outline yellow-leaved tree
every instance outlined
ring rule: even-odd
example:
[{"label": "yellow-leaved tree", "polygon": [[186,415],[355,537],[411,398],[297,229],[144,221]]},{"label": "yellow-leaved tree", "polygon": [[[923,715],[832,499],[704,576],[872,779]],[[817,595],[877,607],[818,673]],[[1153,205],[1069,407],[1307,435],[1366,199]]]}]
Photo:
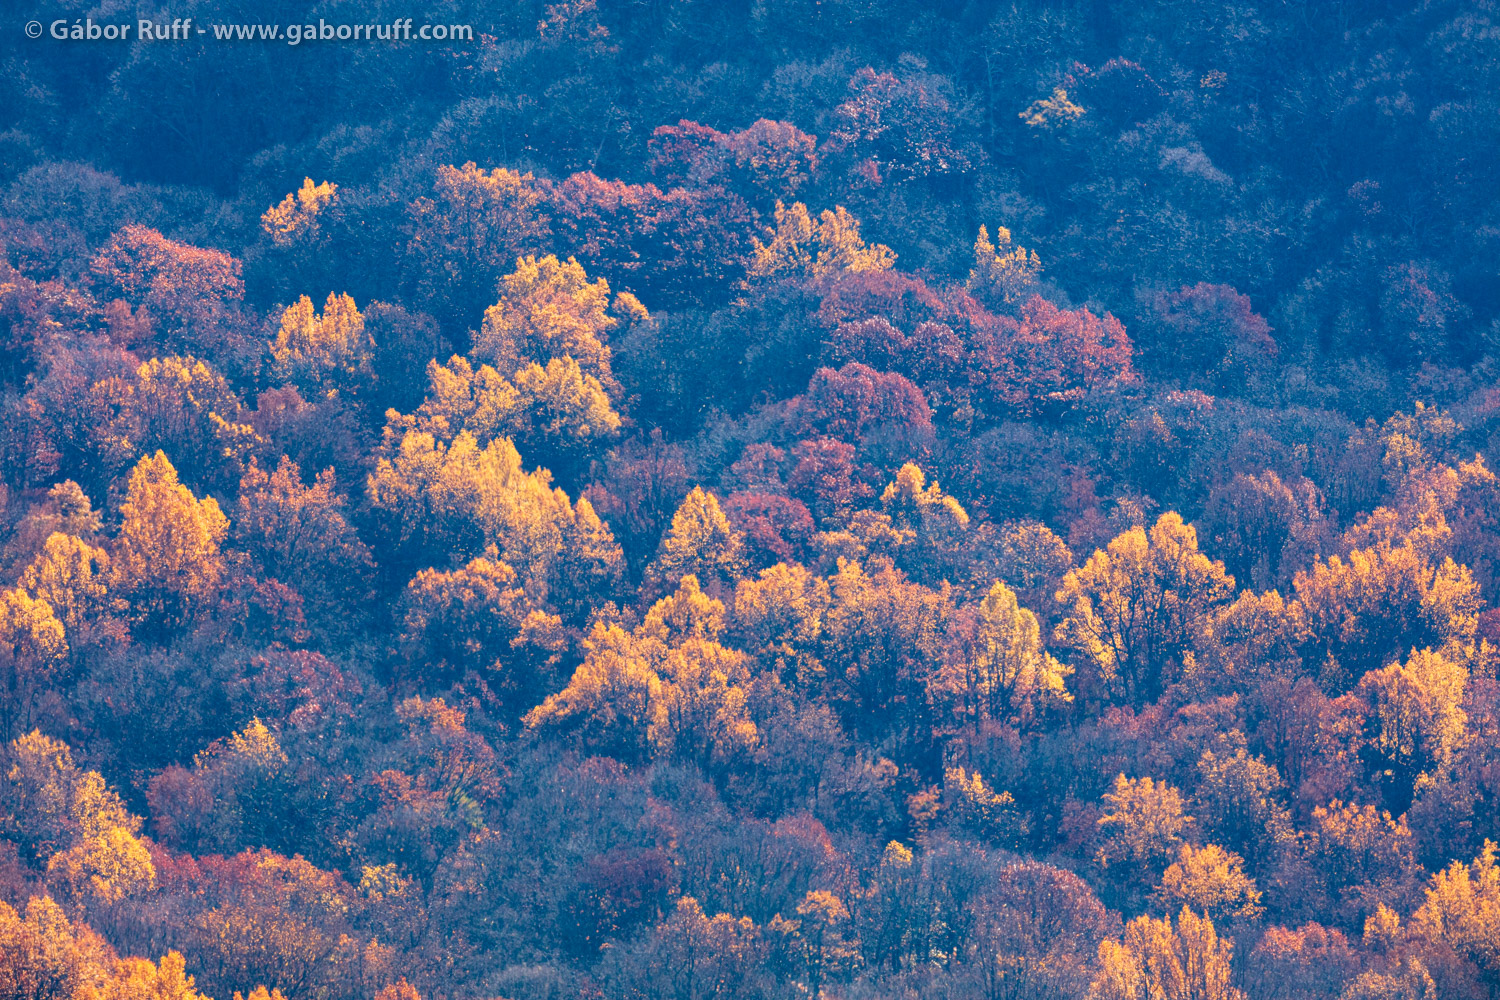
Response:
[{"label": "yellow-leaved tree", "polygon": [[783,279],[813,280],[840,273],[887,271],[894,265],[896,253],[883,244],[867,243],[861,238],[859,222],[842,206],[822,211],[815,221],[804,204],[796,201],[790,208],[778,200],[775,210],[775,223],[768,233],[769,241],[765,243],[756,238],[752,244],[753,255],[747,274],[751,281],[765,282]]},{"label": "yellow-leaved tree", "polygon": [[553,728],[570,734],[588,750],[639,763],[652,756],[685,759],[707,769],[754,749],[759,734],[748,713],[745,689],[750,680],[750,657],[720,644],[725,626],[723,604],[704,593],[693,575],[683,576],[676,591],[653,604],[641,625],[629,633],[620,626],[597,623],[584,644],[586,655],[567,686],[527,714],[526,725],[533,729]]},{"label": "yellow-leaved tree", "polygon": [[1069,612],[1056,631],[1056,638],[1073,648],[1077,664],[1104,695],[1137,704],[1152,702],[1183,672],[1185,654],[1214,611],[1234,597],[1234,579],[1225,572],[1222,562],[1212,560],[1198,550],[1196,531],[1175,512],[1167,512],[1148,530],[1138,526],[1111,540],[1105,550],[1097,550],[1083,567],[1069,571],[1055,597]]},{"label": "yellow-leaved tree", "polygon": [[693,488],[674,514],[670,527],[661,539],[655,556],[645,571],[646,586],[659,593],[676,586],[683,576],[691,574],[712,591],[722,587],[731,587],[747,570],[742,535],[733,528],[715,496],[700,486]]},{"label": "yellow-leaved tree", "polygon": [[974,262],[965,287],[973,295],[992,309],[1017,305],[1036,293],[1041,271],[1040,261],[1035,252],[1013,244],[1011,230],[997,226],[993,242],[986,226],[981,225],[974,246]]},{"label": "yellow-leaved tree", "polygon": [[363,398],[373,387],[374,377],[372,363],[375,345],[366,329],[363,316],[351,296],[330,292],[320,315],[309,297],[304,295],[283,311],[278,332],[270,346],[273,362],[273,374],[281,383],[294,385],[308,399],[316,400],[341,393],[354,398]]},{"label": "yellow-leaved tree", "polygon": [[582,266],[573,258],[561,262],[554,254],[542,257],[528,256],[516,261],[516,269],[502,278],[500,300],[485,311],[482,327],[474,341],[473,357],[493,365],[501,375],[513,379],[529,364],[545,365],[554,358],[572,357],[582,371],[596,378],[611,394],[619,392],[612,371],[608,335],[640,304],[623,296],[611,306],[609,285],[603,278],[590,282]]},{"label": "yellow-leaved tree", "polygon": [[1092,1000],[1245,1000],[1245,994],[1232,984],[1232,943],[1219,938],[1211,920],[1183,907],[1174,928],[1172,920],[1138,916],[1127,925],[1122,941],[1108,938],[1100,943],[1096,974],[1086,997]]},{"label": "yellow-leaved tree", "polygon": [[163,452],[141,458],[130,475],[126,498],[120,508],[121,527],[113,545],[110,587],[128,600],[132,617],[140,628],[149,632],[180,627],[211,607],[226,569],[220,548],[230,524],[212,496],[199,500],[178,479],[177,472]]},{"label": "yellow-leaved tree", "polygon": [[23,588],[11,588],[0,592],[0,684],[0,722],[3,726],[3,735],[8,736],[30,724],[36,695],[63,666],[68,652],[65,629],[46,600],[34,598]]},{"label": "yellow-leaved tree", "polygon": [[261,217],[261,228],[277,247],[287,249],[310,242],[318,236],[324,214],[336,201],[338,186],[326,180],[316,185],[308,176],[297,191],[289,193],[280,203],[266,210]]},{"label": "yellow-leaved tree", "polygon": [[964,610],[955,651],[944,664],[932,687],[935,704],[946,704],[955,724],[975,736],[989,723],[1028,726],[1046,709],[1072,701],[1065,682],[1072,670],[1043,651],[1037,615],[1019,605],[1013,590],[997,580],[980,603]]}]

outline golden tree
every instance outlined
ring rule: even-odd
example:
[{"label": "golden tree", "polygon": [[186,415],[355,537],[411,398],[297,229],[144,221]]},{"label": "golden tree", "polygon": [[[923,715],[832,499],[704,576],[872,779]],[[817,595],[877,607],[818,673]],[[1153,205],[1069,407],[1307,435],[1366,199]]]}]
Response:
[{"label": "golden tree", "polygon": [[1500,867],[1496,860],[1500,850],[1494,842],[1486,840],[1481,854],[1468,865],[1455,861],[1447,869],[1432,876],[1422,905],[1412,917],[1412,931],[1428,940],[1445,945],[1476,966],[1484,982],[1492,988],[1500,984]]},{"label": "golden tree", "polygon": [[1038,620],[1032,612],[1018,605],[1014,591],[998,580],[965,620],[966,627],[934,683],[934,694],[950,703],[959,723],[975,733],[989,721],[1019,726],[1033,721],[1040,710],[1072,700],[1064,684],[1071,670],[1043,651]]},{"label": "golden tree", "polygon": [[1157,889],[1157,899],[1169,910],[1176,906],[1187,906],[1212,919],[1254,919],[1265,911],[1260,905],[1261,894],[1256,888],[1254,880],[1244,874],[1242,857],[1211,843],[1200,849],[1185,844],[1180,847],[1178,859],[1167,868]]},{"label": "golden tree", "polygon": [[1095,858],[1102,867],[1125,865],[1159,871],[1177,851],[1194,818],[1184,814],[1181,794],[1175,787],[1148,777],[1129,779],[1121,773],[1116,779],[1112,789],[1103,796],[1105,810],[1098,822],[1103,837]]},{"label": "golden tree", "polygon": [[297,191],[288,194],[279,204],[268,209],[261,216],[261,228],[277,247],[285,249],[312,241],[317,236],[321,226],[321,220],[327,209],[337,200],[337,185],[327,181],[315,185],[309,176]]},{"label": "golden tree", "polygon": [[1217,607],[1233,598],[1234,581],[1220,564],[1198,551],[1196,531],[1173,511],[1161,516],[1149,532],[1138,526],[1112,540],[1105,550],[1097,550],[1084,566],[1069,572],[1055,597],[1069,612],[1057,629],[1057,638],[1071,646],[1094,680],[1106,690],[1137,704],[1154,701],[1182,667],[1182,657]]},{"label": "golden tree", "polygon": [[155,870],[148,847],[125,827],[110,827],[99,835],[89,837],[49,859],[47,867],[48,878],[59,893],[81,903],[104,904],[118,903],[127,896],[148,891],[155,885]]},{"label": "golden tree", "polygon": [[199,501],[178,479],[176,470],[162,451],[142,458],[130,475],[126,498],[120,509],[121,526],[114,543],[110,587],[128,598],[133,617],[147,629],[171,628],[187,622],[210,605],[226,569],[220,547],[230,526],[212,496]]},{"label": "golden tree", "polygon": [[1462,706],[1468,670],[1439,653],[1425,649],[1413,652],[1406,662],[1367,672],[1357,689],[1374,707],[1368,724],[1371,731],[1369,746],[1388,767],[1393,785],[1392,791],[1395,804],[1404,810],[1414,790],[1443,777],[1465,739],[1467,716]]},{"label": "golden tree", "polygon": [[342,393],[359,398],[370,391],[374,380],[372,362],[375,346],[365,327],[363,316],[350,296],[329,292],[321,314],[316,312],[312,300],[305,294],[283,311],[278,332],[270,346],[273,362],[273,374],[282,384],[294,384],[308,399],[318,399]]},{"label": "golden tree", "polygon": [[1140,916],[1128,923],[1122,942],[1107,939],[1099,944],[1099,967],[1088,994],[1089,1000],[1245,1000],[1243,992],[1232,985],[1232,943],[1219,938],[1211,921],[1184,907],[1178,916],[1175,929],[1171,920]]},{"label": "golden tree", "polygon": [[55,531],[45,542],[42,550],[21,575],[19,586],[49,607],[62,625],[71,647],[86,646],[121,636],[123,627],[117,616],[125,609],[124,602],[111,597],[106,581],[109,576],[109,560],[106,552],[75,536]]},{"label": "golden tree", "polygon": [[515,386],[528,420],[521,434],[554,464],[559,459],[577,460],[595,452],[601,444],[617,437],[622,421],[611,405],[608,394],[598,378],[585,372],[576,360],[567,355],[552,358],[543,365],[531,363],[516,373]]},{"label": "golden tree", "polygon": [[4,736],[30,723],[35,696],[63,666],[69,650],[64,627],[46,601],[34,598],[20,587],[0,591],[0,677],[4,686],[0,694],[0,720]]},{"label": "golden tree", "polygon": [[583,372],[594,377],[611,394],[619,391],[612,373],[608,334],[620,324],[620,315],[639,303],[617,301],[612,311],[609,285],[603,278],[590,282],[582,266],[570,257],[565,263],[552,255],[539,258],[530,255],[517,261],[516,270],[502,278],[500,300],[486,310],[482,327],[474,342],[473,357],[491,364],[504,377],[513,378],[528,364],[546,365],[552,358],[572,357]]},{"label": "golden tree", "polygon": [[897,256],[889,247],[878,243],[866,244],[861,237],[858,221],[842,206],[823,211],[815,222],[803,203],[796,202],[789,208],[778,200],[775,211],[775,225],[768,231],[769,243],[753,240],[753,257],[748,270],[749,279],[756,281],[768,281],[789,278],[796,280],[819,279],[833,274],[890,270]]},{"label": "golden tree", "polygon": [[670,527],[660,540],[656,555],[645,571],[646,584],[658,592],[675,586],[682,577],[691,574],[708,587],[731,586],[747,571],[742,535],[734,530],[715,496],[701,487],[694,487],[675,512]]},{"label": "golden tree", "polygon": [[1017,305],[1036,292],[1042,266],[1035,252],[1013,245],[1011,231],[1004,227],[997,227],[993,242],[987,228],[981,225],[974,244],[974,264],[969,274],[965,289],[991,307]]}]

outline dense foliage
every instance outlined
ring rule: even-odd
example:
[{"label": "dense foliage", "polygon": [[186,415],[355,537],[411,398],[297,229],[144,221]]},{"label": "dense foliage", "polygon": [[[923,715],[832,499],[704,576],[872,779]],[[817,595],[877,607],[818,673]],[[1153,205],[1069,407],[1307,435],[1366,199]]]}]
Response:
[{"label": "dense foliage", "polygon": [[[1350,3],[569,0],[554,4],[439,0],[425,20],[475,26],[471,43],[60,43],[4,31],[0,88],[0,999],[349,1000],[914,997],[997,1000],[1495,1000],[1500,970],[1500,479],[1500,8],[1491,0]],[[344,18],[350,5],[185,1],[171,15],[213,21]],[[118,6],[68,2],[64,16],[125,19]],[[357,15],[385,22],[411,12],[382,0]]]}]

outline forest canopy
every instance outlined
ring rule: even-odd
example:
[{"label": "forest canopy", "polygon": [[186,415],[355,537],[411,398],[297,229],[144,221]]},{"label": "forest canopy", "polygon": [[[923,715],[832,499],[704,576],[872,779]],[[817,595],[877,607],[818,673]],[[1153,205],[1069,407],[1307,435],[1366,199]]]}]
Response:
[{"label": "forest canopy", "polygon": [[[7,24],[0,41],[0,1000],[869,1000],[1496,1000],[1500,994],[1500,356],[1500,7],[1492,0],[1357,3],[863,0],[436,2],[422,12],[375,0],[358,17],[471,28],[434,40],[67,40]],[[186,0],[171,16],[198,24],[338,22],[351,5]],[[33,24],[162,18],[153,8],[67,2]]]}]

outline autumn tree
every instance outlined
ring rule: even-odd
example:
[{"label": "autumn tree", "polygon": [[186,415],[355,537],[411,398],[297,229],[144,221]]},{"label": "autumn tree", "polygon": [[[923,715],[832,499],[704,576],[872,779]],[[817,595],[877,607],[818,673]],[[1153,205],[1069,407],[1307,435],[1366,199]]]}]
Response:
[{"label": "autumn tree", "polygon": [[127,958],[120,961],[95,994],[102,1000],[134,1000],[146,996],[154,1000],[207,1000],[196,989],[194,977],[186,972],[186,964],[182,954],[170,950],[157,964],[146,958]]},{"label": "autumn tree", "polygon": [[5,835],[17,843],[29,858],[42,861],[81,841],[98,837],[117,827],[134,834],[141,830],[141,820],[129,812],[116,792],[108,787],[99,772],[83,770],[76,765],[70,747],[35,730],[10,742],[4,749],[5,768],[0,790],[6,805]]},{"label": "autumn tree", "polygon": [[841,206],[823,210],[815,221],[804,204],[796,202],[789,208],[778,200],[775,210],[775,225],[767,231],[769,242],[753,241],[749,278],[753,283],[788,279],[796,281],[815,280],[837,274],[889,270],[897,257],[890,248],[880,244],[866,244],[861,237],[858,221]]},{"label": "autumn tree", "polygon": [[262,229],[275,245],[284,248],[299,245],[307,245],[316,239],[322,226],[323,216],[336,201],[338,186],[327,181],[315,185],[309,176],[297,191],[288,194],[281,202],[265,211],[261,217]]},{"label": "autumn tree", "polygon": [[516,269],[502,278],[499,301],[485,311],[483,324],[474,342],[473,357],[494,367],[503,377],[514,378],[529,364],[545,365],[554,358],[571,358],[583,373],[593,377],[612,394],[619,392],[611,368],[610,333],[624,321],[631,322],[646,318],[644,310],[632,295],[620,295],[611,304],[609,284],[602,278],[591,282],[576,260],[559,261],[556,256],[527,256],[516,262]]},{"label": "autumn tree", "polygon": [[1030,831],[1029,822],[1010,792],[996,789],[987,784],[978,772],[970,773],[961,767],[947,769],[944,775],[941,806],[942,817],[950,828],[982,842],[1011,849],[1021,848],[1027,842]]},{"label": "autumn tree", "polygon": [[88,431],[92,453],[105,470],[121,470],[141,455],[160,448],[177,457],[189,482],[213,488],[227,488],[239,477],[249,456],[262,444],[242,400],[219,371],[205,361],[189,356],[151,358],[127,376],[98,380],[89,389],[91,407],[97,407],[101,420]]},{"label": "autumn tree", "polygon": [[476,368],[463,355],[454,355],[444,364],[434,359],[426,362],[427,392],[420,406],[410,416],[387,410],[387,443],[408,430],[416,430],[433,435],[436,439],[448,442],[465,430],[484,443],[497,436],[515,436],[524,426],[521,397],[513,384],[487,363]]},{"label": "autumn tree", "polygon": [[744,579],[737,584],[733,605],[733,627],[741,646],[756,656],[764,668],[772,669],[787,683],[811,688],[822,682],[825,668],[818,655],[831,595],[828,582],[800,564],[779,563],[761,571],[757,577]]},{"label": "autumn tree", "polygon": [[1121,773],[1103,797],[1104,811],[1098,820],[1099,838],[1093,861],[1106,872],[1113,870],[1122,882],[1138,889],[1155,880],[1179,853],[1184,841],[1191,836],[1192,816],[1185,814],[1183,797],[1177,788],[1149,777],[1130,779]]},{"label": "autumn tree", "polygon": [[71,535],[90,543],[98,543],[103,518],[94,508],[90,498],[74,480],[65,480],[48,489],[46,494],[29,507],[12,528],[10,538],[0,552],[4,559],[4,578],[14,579],[41,553],[47,540],[55,533]]},{"label": "autumn tree", "polygon": [[1400,966],[1385,972],[1373,970],[1364,971],[1351,980],[1339,996],[1339,1000],[1437,1000],[1442,994],[1421,959],[1409,958],[1401,962]]},{"label": "autumn tree", "polygon": [[1265,910],[1260,904],[1261,894],[1256,888],[1254,879],[1247,877],[1243,869],[1245,859],[1214,844],[1208,844],[1199,850],[1185,844],[1179,848],[1178,858],[1165,871],[1156,892],[1157,899],[1168,912],[1179,905],[1201,912],[1208,918],[1250,920],[1260,916]]},{"label": "autumn tree", "polygon": [[[845,553],[863,559],[873,554],[888,557],[915,579],[931,586],[946,582],[965,584],[967,555],[976,538],[970,516],[957,499],[945,493],[935,481],[929,485],[924,472],[914,463],[905,463],[880,496],[880,509],[857,512],[851,519],[847,534],[857,547]],[[845,544],[843,533],[831,532],[821,538],[826,548],[836,549]]]},{"label": "autumn tree", "polygon": [[70,534],[55,531],[17,581],[20,588],[48,606],[61,624],[70,649],[75,655],[84,650],[116,642],[124,637],[124,602],[111,595],[109,585],[109,559],[106,551]]},{"label": "autumn tree", "polygon": [[1366,673],[1357,690],[1374,706],[1369,721],[1369,748],[1377,760],[1377,773],[1389,775],[1389,798],[1398,811],[1404,811],[1415,791],[1443,779],[1466,735],[1466,715],[1462,706],[1467,673],[1464,667],[1429,649],[1414,651],[1407,661]]},{"label": "autumn tree", "polygon": [[117,961],[114,951],[103,937],[81,921],[75,923],[58,903],[46,895],[34,895],[26,901],[19,912],[7,902],[0,900],[0,985],[9,995],[30,1000],[58,997],[88,996],[107,977]]},{"label": "autumn tree", "polygon": [[519,402],[527,418],[518,436],[559,473],[575,478],[589,459],[619,434],[622,424],[600,379],[584,372],[576,360],[566,357],[550,359],[544,366],[533,363],[517,372],[515,381]]},{"label": "autumn tree", "polygon": [[883,743],[892,754],[919,760],[933,735],[932,707],[928,698],[928,686],[940,670],[944,654],[943,637],[954,613],[948,590],[935,591],[909,581],[887,563],[873,562],[869,568],[849,560],[839,560],[837,571],[829,578],[830,604],[823,618],[823,637],[819,657],[826,669],[823,687],[851,730],[865,739]]},{"label": "autumn tree", "polygon": [[1238,579],[1262,589],[1289,584],[1293,573],[1313,557],[1326,530],[1321,492],[1305,477],[1284,482],[1273,469],[1254,476],[1242,474],[1213,488],[1204,515],[1204,529],[1213,550],[1224,558],[1226,568]]},{"label": "autumn tree", "polygon": [[558,728],[576,733],[585,747],[633,762],[652,756],[685,758],[706,767],[734,760],[755,746],[759,735],[748,714],[746,691],[750,678],[748,657],[719,643],[724,631],[724,605],[702,591],[695,576],[685,575],[674,592],[654,603],[640,626],[628,633],[620,626],[597,623],[583,644],[587,654],[567,686],[527,714],[526,725],[533,729]]},{"label": "autumn tree", "polygon": [[1036,253],[1014,244],[1009,229],[997,226],[993,242],[987,228],[981,225],[973,246],[974,262],[965,287],[971,294],[992,309],[1000,310],[1028,300],[1035,291],[1040,278],[1041,265]]},{"label": "autumn tree", "polygon": [[471,433],[463,430],[447,445],[426,432],[411,431],[404,434],[389,456],[379,459],[367,482],[367,492],[387,537],[397,545],[408,566],[436,550],[470,559],[494,543],[503,559],[517,570],[534,599],[545,603],[555,592],[559,602],[575,601],[584,597],[578,586],[618,580],[623,567],[618,544],[590,506],[572,504],[562,490],[553,487],[547,470],[524,471],[519,453],[508,438],[495,438],[482,447]]},{"label": "autumn tree", "polygon": [[596,625],[593,632],[584,640],[585,658],[567,686],[527,714],[526,725],[532,729],[562,725],[581,733],[584,745],[595,752],[604,753],[626,761],[640,761],[648,755],[651,729],[661,724],[661,680],[647,656],[637,648],[630,635],[618,626]]},{"label": "autumn tree", "polygon": [[1500,980],[1500,941],[1496,938],[1500,923],[1500,866],[1496,865],[1497,847],[1487,839],[1480,855],[1467,865],[1455,860],[1448,868],[1433,875],[1425,891],[1425,901],[1412,917],[1413,929],[1429,941],[1448,947],[1474,966],[1479,980],[1491,988]]},{"label": "autumn tree", "polygon": [[116,231],[88,264],[90,284],[96,297],[111,304],[117,341],[129,346],[151,334],[159,335],[161,345],[180,351],[238,353],[244,333],[240,309],[245,293],[241,261],[226,253],[166,238],[155,229],[133,224]]},{"label": "autumn tree", "polygon": [[160,450],[142,458],[130,475],[126,497],[120,508],[121,526],[113,546],[110,586],[129,600],[132,616],[141,628],[152,631],[177,627],[206,611],[224,576],[225,567],[220,548],[230,525],[212,496],[200,501],[179,482],[175,468]]},{"label": "autumn tree", "polygon": [[966,607],[960,620],[964,625],[934,686],[934,695],[950,700],[957,722],[975,735],[990,724],[1032,725],[1048,710],[1072,700],[1064,682],[1071,671],[1042,650],[1038,620],[1032,612],[1019,606],[1013,591],[997,580],[980,603]]},{"label": "autumn tree", "polygon": [[1198,551],[1196,531],[1173,512],[1161,516],[1149,532],[1138,526],[1112,540],[1104,550],[1097,550],[1084,566],[1068,573],[1056,597],[1069,613],[1057,629],[1057,638],[1072,647],[1080,665],[1102,692],[1137,704],[1153,700],[1184,670],[1183,655],[1215,609],[1233,596],[1234,579],[1226,574],[1222,565]]},{"label": "autumn tree", "polygon": [[34,731],[11,742],[3,753],[4,779],[0,783],[0,802],[13,818],[2,828],[31,858],[44,863],[48,881],[57,896],[77,906],[97,907],[115,904],[127,896],[148,891],[154,885],[156,874],[148,846],[138,837],[143,821],[128,811],[119,796],[107,786],[99,773],[76,767],[69,746]]},{"label": "autumn tree", "polygon": [[[1309,844],[1310,861],[1334,912],[1349,925],[1357,927],[1381,905],[1398,904],[1415,894],[1420,870],[1414,856],[1414,838],[1405,815],[1396,816],[1372,806],[1336,800],[1313,810]],[[1299,890],[1305,894],[1310,887],[1304,884]]]},{"label": "autumn tree", "polygon": [[350,296],[330,292],[321,313],[316,312],[312,300],[305,294],[283,311],[278,331],[270,347],[275,378],[283,384],[294,384],[307,399],[322,399],[339,393],[360,400],[371,392],[374,380],[372,361],[375,346],[366,328],[364,317]]},{"label": "autumn tree", "polygon": [[1098,971],[1088,993],[1090,1000],[1135,1000],[1153,997],[1193,1000],[1244,1000],[1244,994],[1232,984],[1232,942],[1219,938],[1211,920],[1184,906],[1174,926],[1172,920],[1140,916],[1128,923],[1122,941],[1108,939],[1099,945]]},{"label": "autumn tree", "polygon": [[725,912],[709,917],[695,897],[683,896],[678,898],[673,912],[653,930],[646,959],[650,980],[666,984],[666,994],[676,1000],[725,1000],[755,986],[762,949],[761,930],[749,917],[735,917]]},{"label": "autumn tree", "polygon": [[423,570],[409,582],[400,602],[406,677],[428,690],[472,671],[480,672],[500,691],[520,704],[532,705],[566,643],[560,619],[534,606],[520,586],[516,572],[499,558],[493,546],[482,555],[451,571]]},{"label": "autumn tree", "polygon": [[732,586],[746,571],[742,535],[734,530],[715,496],[701,487],[694,487],[673,515],[671,525],[661,539],[655,557],[645,570],[648,586],[661,590],[673,586],[678,579],[690,574],[710,588]]},{"label": "autumn tree", "polygon": [[1238,747],[1231,753],[1225,748],[1204,750],[1197,763],[1198,781],[1192,797],[1193,813],[1206,836],[1249,858],[1253,866],[1270,862],[1295,834],[1292,819],[1285,803],[1286,786],[1280,773],[1261,756],[1251,756],[1244,747]]},{"label": "autumn tree", "polygon": [[1159,291],[1147,298],[1147,321],[1133,328],[1151,331],[1135,338],[1142,346],[1145,363],[1157,370],[1169,369],[1191,378],[1214,394],[1236,395],[1260,388],[1279,349],[1266,320],[1252,309],[1251,300],[1231,287],[1201,282],[1172,291]]},{"label": "autumn tree", "polygon": [[348,614],[361,598],[374,565],[370,551],[346,519],[346,500],[337,491],[332,468],[321,471],[311,486],[304,485],[298,465],[283,455],[274,471],[266,471],[254,462],[241,480],[231,536],[240,548],[254,556],[267,575],[293,586],[306,598],[311,612],[327,628],[338,632],[337,617]]},{"label": "autumn tree", "polygon": [[47,601],[33,597],[20,587],[0,591],[0,675],[4,682],[3,701],[0,717],[4,721],[3,735],[7,735],[31,723],[37,697],[64,665],[69,649],[65,630]]},{"label": "autumn tree", "polygon": [[118,903],[128,896],[147,893],[155,885],[155,870],[148,847],[126,828],[116,826],[84,839],[67,850],[54,855],[48,860],[47,871],[49,881],[58,896],[83,906],[106,906]]},{"label": "autumn tree", "polygon": [[1362,670],[1386,665],[1416,648],[1439,647],[1447,640],[1472,636],[1479,606],[1477,587],[1468,569],[1447,558],[1437,561],[1428,557],[1419,538],[1407,538],[1394,545],[1383,539],[1371,547],[1355,548],[1345,557],[1333,555],[1294,577],[1295,596],[1305,610],[1309,639],[1303,657],[1322,671],[1330,684],[1349,679]]},{"label": "autumn tree", "polygon": [[808,978],[808,991],[813,998],[823,997],[823,985],[830,975],[838,972],[842,963],[851,956],[842,928],[849,920],[849,912],[843,901],[834,893],[824,890],[809,890],[796,909],[797,921],[783,921],[783,926],[787,932],[798,940]]}]

